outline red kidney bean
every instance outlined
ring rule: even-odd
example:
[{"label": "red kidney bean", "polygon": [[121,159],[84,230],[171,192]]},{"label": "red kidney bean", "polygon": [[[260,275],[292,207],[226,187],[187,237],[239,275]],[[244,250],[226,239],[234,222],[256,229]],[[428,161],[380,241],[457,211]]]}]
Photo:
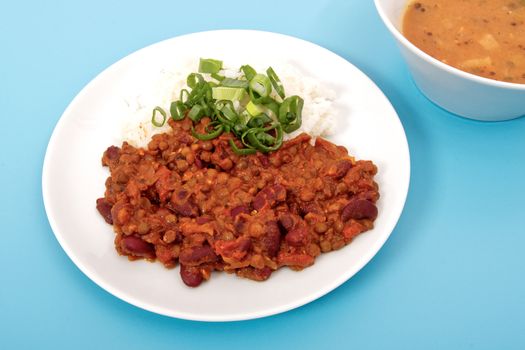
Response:
[{"label": "red kidney bean", "polygon": [[285,187],[279,184],[274,184],[276,185],[271,185],[267,186],[260,190],[254,198],[252,206],[256,210],[260,210],[266,207],[270,208],[280,202],[286,200],[286,191]]},{"label": "red kidney bean", "polygon": [[98,198],[96,202],[96,207],[99,212],[104,219],[108,224],[113,224],[113,221],[111,213],[112,205],[104,198]]},{"label": "red kidney bean", "polygon": [[334,179],[340,179],[345,176],[347,172],[351,169],[353,165],[352,165],[351,161],[347,160],[339,160],[329,168],[328,175],[334,177]]},{"label": "red kidney bean", "polygon": [[268,221],[265,226],[266,230],[265,235],[261,238],[261,242],[263,246],[267,252],[268,256],[275,257],[279,251],[281,239],[281,234],[278,226],[275,221]]},{"label": "red kidney bean", "polygon": [[110,160],[113,161],[118,159],[120,154],[120,148],[115,146],[112,146],[108,147],[105,153],[106,157]]},{"label": "red kidney bean", "polygon": [[179,259],[180,263],[189,266],[197,266],[203,263],[208,263],[217,261],[217,257],[213,249],[209,246],[199,246],[197,247],[185,248],[180,252]]},{"label": "red kidney bean", "polygon": [[378,214],[378,210],[374,203],[367,200],[361,199],[354,199],[349,202],[342,210],[341,214],[341,218],[343,221],[347,221],[351,219],[366,219],[375,220]]},{"label": "red kidney bean", "polygon": [[153,244],[147,242],[137,237],[133,236],[129,236],[123,238],[120,243],[120,245],[123,251],[134,256],[148,258],[155,258],[155,253]]},{"label": "red kidney bean", "polygon": [[189,267],[181,264],[180,267],[180,272],[181,278],[186,285],[190,287],[196,287],[200,285],[202,283],[203,279],[202,275],[199,269],[195,267]]},{"label": "red kidney bean", "polygon": [[285,239],[288,244],[296,247],[304,245],[305,242],[308,235],[308,230],[304,227],[300,227],[295,229],[291,230],[286,234]]},{"label": "red kidney bean", "polygon": [[284,230],[287,231],[291,230],[293,227],[295,223],[294,219],[292,215],[287,213],[283,213],[279,218],[279,222]]},{"label": "red kidney bean", "polygon": [[177,192],[177,195],[178,199],[186,199],[188,196],[188,192],[186,190],[182,189]]},{"label": "red kidney bean", "polygon": [[262,166],[264,167],[268,167],[270,163],[268,157],[266,155],[258,154],[258,158],[261,163]]},{"label": "red kidney bean", "polygon": [[250,213],[249,207],[246,205],[240,205],[236,207],[235,207],[230,210],[230,214],[232,218],[234,218],[241,213],[248,214]]},{"label": "red kidney bean", "polygon": [[188,217],[197,217],[199,213],[199,211],[198,207],[194,204],[190,202],[176,203],[170,202],[166,204],[166,207],[175,213],[181,216]]},{"label": "red kidney bean", "polygon": [[199,157],[195,157],[195,164],[197,168],[202,169],[204,167],[203,163]]},{"label": "red kidney bean", "polygon": [[235,230],[240,234],[244,233],[245,229],[246,229],[247,225],[246,226],[247,221],[246,217],[242,216],[237,216],[235,219],[234,224]]}]

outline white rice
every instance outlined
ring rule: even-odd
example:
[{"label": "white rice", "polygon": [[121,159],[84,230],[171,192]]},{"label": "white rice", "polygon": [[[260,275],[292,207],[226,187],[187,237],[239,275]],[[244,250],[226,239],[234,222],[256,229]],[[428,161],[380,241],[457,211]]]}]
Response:
[{"label": "white rice", "polygon": [[[128,107],[128,113],[123,123],[122,130],[122,139],[137,147],[146,147],[152,136],[156,134],[168,131],[170,128],[167,123],[162,127],[155,127],[151,122],[153,108],[159,106],[169,113],[169,107],[172,101],[179,99],[179,92],[186,87],[186,77],[192,72],[196,72],[198,63],[193,62],[186,65],[185,69],[170,70],[166,69],[159,71],[158,76],[153,83],[151,88],[137,95],[126,97],[125,101]],[[335,110],[333,106],[336,96],[335,92],[325,86],[315,78],[305,76],[295,67],[287,64],[273,66],[283,85],[287,96],[298,95],[304,99],[304,104],[302,116],[302,127],[291,134],[285,134],[285,140],[292,138],[303,132],[310,134],[314,138],[319,136],[326,137],[334,133],[335,129]],[[237,69],[226,69],[222,74],[231,77],[238,77],[240,74]],[[266,67],[253,67],[259,71],[265,71]]]}]

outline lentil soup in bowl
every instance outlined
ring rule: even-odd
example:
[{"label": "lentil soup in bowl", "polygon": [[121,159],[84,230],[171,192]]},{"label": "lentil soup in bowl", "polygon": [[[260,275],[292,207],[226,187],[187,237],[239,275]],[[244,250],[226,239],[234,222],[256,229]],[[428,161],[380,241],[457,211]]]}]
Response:
[{"label": "lentil soup in bowl", "polygon": [[439,106],[455,114],[468,118],[486,121],[501,121],[515,118],[525,115],[525,1],[519,0],[375,0],[376,7],[381,18],[396,40],[416,84],[424,95]]}]

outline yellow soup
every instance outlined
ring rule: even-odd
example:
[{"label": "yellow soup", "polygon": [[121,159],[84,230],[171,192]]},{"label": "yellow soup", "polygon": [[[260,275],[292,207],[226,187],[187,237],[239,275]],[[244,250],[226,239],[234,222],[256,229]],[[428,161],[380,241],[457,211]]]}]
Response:
[{"label": "yellow soup", "polygon": [[409,2],[403,21],[403,33],[408,40],[425,52],[443,62],[462,70],[484,77],[508,82],[525,84],[525,0],[415,0]]}]

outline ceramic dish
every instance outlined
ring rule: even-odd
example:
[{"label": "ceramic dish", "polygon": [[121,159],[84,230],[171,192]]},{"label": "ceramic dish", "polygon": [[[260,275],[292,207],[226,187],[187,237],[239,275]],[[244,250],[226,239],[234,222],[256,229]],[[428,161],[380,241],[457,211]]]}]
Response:
[{"label": "ceramic dish", "polygon": [[414,81],[424,95],[433,102],[448,111],[467,118],[485,121],[501,121],[515,118],[525,115],[525,84],[517,84],[493,80],[465,72],[448,65],[432,57],[421,50],[414,45],[402,35],[401,30],[402,18],[408,2],[407,0],[375,0],[375,4],[379,14],[388,29],[396,40],[402,54],[412,74]]},{"label": "ceramic dish", "polygon": [[[375,255],[390,235],[403,209],[409,185],[410,164],[407,142],[402,126],[392,106],[373,82],[346,60],[319,46],[296,38],[267,32],[231,30],[196,33],[178,37],[152,45],[130,55],[105,70],[85,87],[71,103],[60,119],[49,142],[44,164],[42,181],[44,202],[49,221],[58,241],[71,259],[86,275],[105,290],[134,305],[161,314],[186,319],[210,321],[226,321],[248,319],[275,314],[303,305],[329,292],[349,279]],[[214,57],[236,65],[244,63],[270,65],[277,69],[280,62],[292,64],[309,76],[313,76],[337,92],[338,130],[331,140],[346,147],[357,158],[373,160],[380,169],[376,179],[380,187],[379,214],[374,229],[358,237],[353,243],[338,251],[322,255],[311,268],[296,272],[284,268],[274,273],[268,281],[260,283],[223,273],[214,273],[211,280],[194,289],[185,286],[179,276],[178,268],[167,270],[159,263],[140,261],[130,262],[115,252],[112,227],[104,222],[94,207],[96,199],[103,195],[108,170],[100,165],[102,153],[110,144],[120,144],[122,118],[126,118],[127,111],[123,91],[134,91],[138,94],[153,87],[151,78],[166,67],[177,67],[177,63],[200,57]]]}]

